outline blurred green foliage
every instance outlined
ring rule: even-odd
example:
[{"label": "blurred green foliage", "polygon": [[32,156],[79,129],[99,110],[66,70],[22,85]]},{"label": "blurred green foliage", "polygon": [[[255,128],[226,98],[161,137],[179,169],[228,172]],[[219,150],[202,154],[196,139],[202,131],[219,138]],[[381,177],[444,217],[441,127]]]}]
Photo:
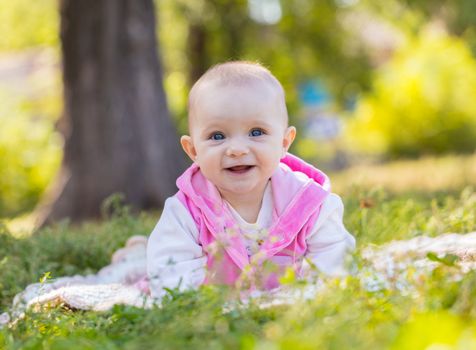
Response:
[{"label": "blurred green foliage", "polygon": [[474,30],[474,26],[476,23],[476,2],[469,0],[404,0],[403,2],[408,4],[412,8],[421,9],[425,15],[431,18],[440,18],[446,22],[450,32],[458,36],[467,34],[469,30]]},{"label": "blurred green foliage", "polygon": [[469,45],[476,55],[476,2],[472,0],[388,0],[384,2],[380,2],[371,0],[360,0],[373,13],[383,17],[405,32],[414,34],[429,23],[435,23],[442,26],[452,35],[463,38]]},{"label": "blurred green foliage", "polygon": [[0,90],[0,98],[3,102],[0,107],[0,217],[16,215],[27,210],[31,210],[37,202],[59,167],[62,150],[62,141],[54,129],[54,121],[59,113],[59,99],[56,95],[43,97],[40,101],[28,99]]},{"label": "blurred green foliage", "polygon": [[349,126],[353,148],[373,153],[388,154],[392,156],[412,156],[431,153],[436,154],[448,152],[470,152],[476,149],[476,61],[464,41],[438,32],[429,31],[423,32],[398,50],[389,62],[376,71],[372,91],[359,100],[355,114],[356,118]]},{"label": "blurred green foliage", "polygon": [[[62,141],[55,129],[55,122],[59,117],[61,109],[61,87],[58,67],[53,65],[58,61],[59,29],[59,4],[57,0],[46,0],[36,1],[18,0],[12,1],[0,0],[0,52],[6,53],[1,59],[3,73],[8,78],[0,83],[0,164],[0,217],[17,215],[33,208],[58,169],[62,152]],[[17,76],[13,77],[9,70],[17,72]],[[38,47],[49,48],[45,50],[38,50]],[[23,52],[11,54],[19,51]]]},{"label": "blurred green foliage", "polygon": [[39,1],[19,0],[0,0],[0,34],[0,51],[16,51],[33,47],[34,46],[57,46],[59,39],[59,19],[58,0],[43,0]]}]

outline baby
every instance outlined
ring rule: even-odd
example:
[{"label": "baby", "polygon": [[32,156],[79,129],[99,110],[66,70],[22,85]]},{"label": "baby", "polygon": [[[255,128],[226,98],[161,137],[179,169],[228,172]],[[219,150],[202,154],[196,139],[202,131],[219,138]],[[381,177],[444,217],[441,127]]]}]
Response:
[{"label": "baby", "polygon": [[209,69],[194,85],[189,95],[189,135],[181,136],[181,146],[194,163],[177,179],[178,193],[166,200],[162,215],[148,240],[147,253],[147,265],[151,294],[156,297],[162,296],[164,287],[184,290],[208,283],[233,285],[246,281],[255,281],[247,287],[271,289],[279,286],[279,277],[289,266],[301,277],[308,261],[324,273],[334,275],[343,273],[346,253],[355,247],[355,241],[342,224],[343,204],[337,195],[330,193],[329,180],[324,173],[287,152],[296,135],[295,127],[289,126],[284,91],[277,79],[265,68],[258,64],[238,61],[220,64]]}]

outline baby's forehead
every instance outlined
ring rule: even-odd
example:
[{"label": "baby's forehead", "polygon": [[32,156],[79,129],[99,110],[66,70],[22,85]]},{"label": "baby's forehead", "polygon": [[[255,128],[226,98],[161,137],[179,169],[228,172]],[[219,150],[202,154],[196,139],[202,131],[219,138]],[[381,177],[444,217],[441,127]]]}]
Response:
[{"label": "baby's forehead", "polygon": [[233,81],[229,81],[217,79],[212,80],[206,80],[195,86],[191,92],[190,97],[194,102],[199,102],[211,98],[216,94],[229,95],[253,92],[253,94],[258,94],[265,95],[269,97],[282,97],[284,100],[284,94],[280,85],[276,85],[271,82],[265,80],[251,79],[244,79]]},{"label": "baby's forehead", "polygon": [[235,82],[224,81],[206,81],[194,87],[189,96],[189,116],[193,116],[198,108],[203,107],[220,102],[228,103],[232,105],[237,104],[264,102],[272,101],[278,103],[285,103],[282,90],[265,81],[253,80],[243,80]]},{"label": "baby's forehead", "polygon": [[[285,121],[287,124],[287,115],[284,98],[282,94],[269,84],[263,83],[246,83],[240,82],[240,84],[205,84],[195,91],[194,95],[189,102],[189,129],[198,121],[208,121],[211,119],[219,120],[221,115],[231,113],[238,111],[246,115],[256,115],[258,119],[260,114],[267,110],[275,116],[276,120],[281,117],[275,114],[282,114]],[[275,113],[277,109],[279,113]]]}]

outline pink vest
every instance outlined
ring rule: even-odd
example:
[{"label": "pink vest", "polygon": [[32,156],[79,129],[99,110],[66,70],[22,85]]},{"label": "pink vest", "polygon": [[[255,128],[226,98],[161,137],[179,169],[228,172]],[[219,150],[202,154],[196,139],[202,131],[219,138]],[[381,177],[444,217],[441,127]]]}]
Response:
[{"label": "pink vest", "polygon": [[227,285],[240,284],[249,288],[260,287],[269,289],[279,286],[278,277],[285,267],[291,266],[299,273],[303,257],[307,250],[306,239],[317,219],[323,202],[329,193],[330,185],[326,175],[301,159],[288,153],[281,161],[280,165],[271,178],[271,185],[273,196],[273,223],[269,229],[269,234],[257,253],[249,257],[241,233],[228,208],[224,203],[216,187],[202,175],[198,166],[194,164],[183,173],[177,180],[179,191],[176,195],[193,217],[199,232],[198,240],[207,255],[208,276],[204,283],[229,284]]}]

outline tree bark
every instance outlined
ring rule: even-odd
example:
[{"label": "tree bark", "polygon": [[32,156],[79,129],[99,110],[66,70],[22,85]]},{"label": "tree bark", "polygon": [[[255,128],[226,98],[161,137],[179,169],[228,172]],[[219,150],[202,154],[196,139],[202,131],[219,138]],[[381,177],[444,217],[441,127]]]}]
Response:
[{"label": "tree bark", "polygon": [[126,202],[134,208],[143,209],[162,206],[165,198],[176,191],[175,180],[186,165],[181,151],[175,129],[169,115],[164,92],[155,31],[154,5],[152,0],[60,0],[61,22],[61,38],[63,61],[65,140],[64,158],[60,174],[42,209],[42,224],[66,218],[76,221],[99,216],[102,201],[112,194],[119,192],[124,194]]},{"label": "tree bark", "polygon": [[200,23],[189,23],[188,29],[187,46],[186,44],[187,50],[186,51],[190,65],[190,70],[188,80],[189,85],[192,86],[201,76],[209,67],[208,57],[206,53],[207,33],[206,29],[204,25]]}]

